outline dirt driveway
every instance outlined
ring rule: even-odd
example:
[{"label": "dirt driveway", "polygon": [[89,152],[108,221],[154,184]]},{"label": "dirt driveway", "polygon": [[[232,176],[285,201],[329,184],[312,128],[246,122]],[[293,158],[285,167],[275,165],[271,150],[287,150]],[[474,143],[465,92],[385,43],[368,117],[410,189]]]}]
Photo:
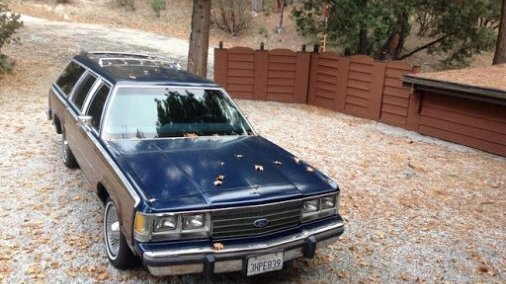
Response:
[{"label": "dirt driveway", "polygon": [[[449,282],[467,282],[504,283],[506,279],[506,159],[469,148],[445,142],[374,122],[308,106],[262,102],[238,101],[241,107],[261,134],[288,149],[336,179],[342,187],[342,213],[346,220],[346,231],[341,241],[322,251],[315,259],[294,261],[283,271],[248,279],[237,273],[216,276],[216,282],[289,283]],[[206,281],[199,275],[162,278],[153,278],[141,268],[129,271],[118,271],[108,264],[102,239],[102,208],[79,170],[73,171],[65,169],[60,160],[60,138],[46,119],[47,93],[49,86],[72,55],[83,49],[101,49],[149,51],[159,51],[182,61],[186,53],[175,40],[130,30],[111,29],[98,26],[49,22],[32,18],[19,33],[22,44],[9,46],[5,51],[18,62],[15,73],[0,78],[0,282],[10,283],[29,282],[149,282],[198,283]]]}]

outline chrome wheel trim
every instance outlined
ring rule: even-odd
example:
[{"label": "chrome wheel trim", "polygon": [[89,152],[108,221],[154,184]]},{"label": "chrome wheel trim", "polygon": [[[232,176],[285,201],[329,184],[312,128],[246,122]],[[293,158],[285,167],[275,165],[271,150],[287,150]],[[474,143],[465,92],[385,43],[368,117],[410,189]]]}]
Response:
[{"label": "chrome wheel trim", "polygon": [[67,162],[68,158],[68,140],[67,142],[66,138],[64,133],[62,136],[62,160],[65,162]]},{"label": "chrome wheel trim", "polygon": [[112,202],[108,202],[105,211],[104,225],[105,239],[106,247],[108,255],[113,260],[117,258],[119,253],[120,247],[120,226],[119,221],[117,216],[117,212],[116,208]]}]

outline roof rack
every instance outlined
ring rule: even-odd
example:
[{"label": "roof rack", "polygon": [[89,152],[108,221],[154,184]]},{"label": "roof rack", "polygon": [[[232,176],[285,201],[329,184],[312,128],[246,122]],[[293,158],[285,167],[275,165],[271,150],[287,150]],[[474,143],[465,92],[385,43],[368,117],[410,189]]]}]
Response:
[{"label": "roof rack", "polygon": [[[106,51],[92,51],[86,53],[90,54],[97,55],[118,55],[114,57],[98,57],[98,63],[102,68],[105,64],[106,66],[112,65],[111,61],[121,61],[124,66],[140,65],[145,66],[154,65],[156,66],[165,65],[171,68],[181,69],[181,65],[179,63],[172,61],[168,58],[163,56],[157,55],[146,54],[138,53],[122,52]],[[128,61],[137,61],[138,64],[126,62]],[[125,55],[125,57],[120,57],[119,55]],[[132,57],[136,55],[138,57]],[[139,57],[145,57],[143,58],[137,58]],[[153,62],[155,64],[149,64]],[[126,56],[131,56],[127,58]]]}]

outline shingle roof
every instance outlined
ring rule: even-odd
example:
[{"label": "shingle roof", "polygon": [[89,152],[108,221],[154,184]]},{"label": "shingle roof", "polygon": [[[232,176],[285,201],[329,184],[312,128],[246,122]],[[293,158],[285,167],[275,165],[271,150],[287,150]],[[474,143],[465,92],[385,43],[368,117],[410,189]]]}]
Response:
[{"label": "shingle roof", "polygon": [[435,72],[421,73],[405,75],[402,82],[417,85],[471,93],[502,99],[506,99],[506,64],[484,67],[468,68],[453,70]]}]

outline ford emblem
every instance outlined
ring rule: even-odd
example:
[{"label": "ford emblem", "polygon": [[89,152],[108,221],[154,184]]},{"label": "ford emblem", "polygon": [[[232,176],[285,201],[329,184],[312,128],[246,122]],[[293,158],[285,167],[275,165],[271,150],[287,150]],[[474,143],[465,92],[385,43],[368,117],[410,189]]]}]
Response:
[{"label": "ford emblem", "polygon": [[260,228],[266,227],[269,223],[270,222],[266,219],[258,219],[254,221],[253,224],[255,227]]}]

